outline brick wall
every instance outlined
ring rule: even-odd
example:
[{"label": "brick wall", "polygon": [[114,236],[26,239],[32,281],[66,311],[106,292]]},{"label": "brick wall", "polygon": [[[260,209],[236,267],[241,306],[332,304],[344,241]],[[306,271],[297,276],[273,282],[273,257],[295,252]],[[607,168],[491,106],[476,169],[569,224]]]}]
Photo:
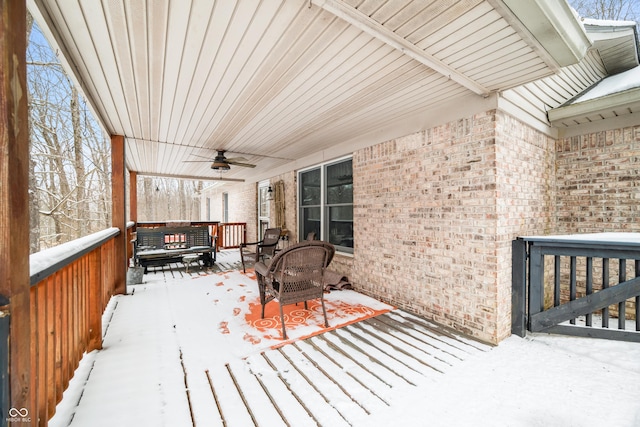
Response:
[{"label": "brick wall", "polygon": [[257,224],[258,220],[257,211],[257,183],[245,184],[235,187],[233,192],[229,192],[229,222],[245,222],[247,225],[247,241],[254,242],[257,240]]},{"label": "brick wall", "polygon": [[511,334],[511,276],[512,256],[511,243],[514,238],[520,236],[556,233],[556,222],[555,207],[556,193],[555,140],[502,112],[496,114],[496,132],[498,136],[496,150],[496,176],[497,200],[495,240],[496,264],[494,270],[496,277],[497,341],[502,340]]},{"label": "brick wall", "polygon": [[206,218],[223,222],[223,194],[228,192],[228,201],[229,205],[228,209],[229,215],[228,222],[243,222],[247,223],[247,241],[255,241],[257,230],[257,183],[251,183],[249,184],[238,184],[228,188],[223,187],[207,190],[206,194],[210,199],[210,218]]},{"label": "brick wall", "polygon": [[345,264],[356,287],[366,293],[489,342],[498,342],[511,334],[511,240],[518,235],[544,232],[553,227],[554,177],[554,141],[505,114],[490,111],[354,152],[354,214],[355,254],[351,263]]},{"label": "brick wall", "polygon": [[[640,231],[638,217],[640,149],[640,127],[574,137],[558,142],[501,111],[489,111],[354,152],[354,256],[337,254],[331,268],[349,277],[357,290],[495,344],[511,334],[511,242],[516,236],[603,231]],[[256,236],[256,184],[235,187],[229,194],[231,221],[248,222],[251,238]],[[271,184],[283,179],[285,184],[286,220],[292,242],[297,241],[296,172],[272,177]]]},{"label": "brick wall", "polygon": [[627,231],[640,232],[640,143],[640,126],[583,135],[560,140],[557,146],[558,192],[557,204],[558,222],[558,230],[559,234],[613,231]]},{"label": "brick wall", "polygon": [[496,218],[496,176],[495,113],[490,112],[460,120],[358,151],[354,155],[354,227],[355,253],[352,277],[358,288],[400,307],[488,341],[496,341],[496,263],[495,240]]},{"label": "brick wall", "polygon": [[[582,135],[559,140],[557,146],[558,196],[556,201],[558,220],[557,234],[589,233],[600,232],[640,232],[640,126],[631,127]],[[577,297],[585,296],[586,292],[585,284],[586,278],[585,258],[579,257],[577,261]],[[561,297],[563,301],[569,300],[568,276],[569,269],[566,261],[561,271],[563,276],[561,291]],[[594,280],[594,290],[601,289],[602,259],[595,258],[593,268],[596,273]],[[618,273],[618,263],[613,261],[610,265],[610,285],[617,283]],[[627,300],[626,316],[629,320],[636,317],[634,300]],[[633,262],[627,262],[627,278],[635,277],[635,267]],[[618,316],[617,306],[612,306],[610,312],[611,316]],[[552,289],[552,283],[546,282],[547,288]],[[546,306],[550,305],[551,301],[546,299]]]}]

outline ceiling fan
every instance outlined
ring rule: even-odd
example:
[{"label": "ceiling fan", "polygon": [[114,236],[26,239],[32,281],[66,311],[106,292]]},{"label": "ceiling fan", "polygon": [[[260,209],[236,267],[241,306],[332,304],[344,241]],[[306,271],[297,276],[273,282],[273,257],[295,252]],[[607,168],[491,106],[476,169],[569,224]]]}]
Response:
[{"label": "ceiling fan", "polygon": [[[226,158],[224,154],[226,150],[216,150],[217,154],[214,159],[211,165],[211,169],[221,172],[229,171],[231,165],[243,167],[254,168],[257,166],[253,164],[246,163],[246,159],[241,157],[235,158]],[[208,162],[211,160],[188,160],[186,162]]]}]

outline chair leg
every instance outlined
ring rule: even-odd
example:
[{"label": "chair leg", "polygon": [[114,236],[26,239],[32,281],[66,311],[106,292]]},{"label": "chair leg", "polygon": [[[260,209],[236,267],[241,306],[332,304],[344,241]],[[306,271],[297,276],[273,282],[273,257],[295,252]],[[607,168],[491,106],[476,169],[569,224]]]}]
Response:
[{"label": "chair leg", "polygon": [[280,315],[282,327],[283,335],[283,339],[287,339],[285,325],[283,312],[283,308],[282,304],[279,305],[280,311]]},{"label": "chair leg", "polygon": [[329,327],[328,320],[327,321],[327,316],[325,307],[324,300],[325,299],[321,298],[321,304],[322,306],[325,323],[325,327]]}]

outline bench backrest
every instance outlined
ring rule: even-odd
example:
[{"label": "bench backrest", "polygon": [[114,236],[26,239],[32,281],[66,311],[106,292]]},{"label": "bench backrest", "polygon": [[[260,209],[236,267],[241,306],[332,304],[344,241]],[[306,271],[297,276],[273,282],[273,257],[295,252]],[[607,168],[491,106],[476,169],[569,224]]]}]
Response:
[{"label": "bench backrest", "polygon": [[211,235],[210,237],[208,226],[196,226],[194,227],[161,227],[151,228],[141,227],[136,230],[137,236],[136,238],[138,247],[142,246],[159,249],[168,246],[184,247],[203,246],[211,246]]}]

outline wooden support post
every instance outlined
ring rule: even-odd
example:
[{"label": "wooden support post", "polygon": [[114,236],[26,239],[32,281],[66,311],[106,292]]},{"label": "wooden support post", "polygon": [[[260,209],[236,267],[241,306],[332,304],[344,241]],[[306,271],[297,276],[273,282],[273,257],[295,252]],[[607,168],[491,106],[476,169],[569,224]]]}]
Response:
[{"label": "wooden support post", "polygon": [[126,294],[126,271],[128,266],[126,242],[126,207],[125,162],[124,137],[120,135],[115,135],[111,137],[112,149],[112,225],[120,230],[120,234],[115,239],[115,251],[116,266],[114,274],[115,284],[114,294]]},{"label": "wooden support post", "polygon": [[[6,352],[0,359],[4,360],[8,354],[8,371],[0,374],[1,387],[8,396],[8,402],[0,402],[0,406],[7,411],[0,414],[3,420],[8,416],[9,408],[15,408],[23,413],[31,410],[31,348],[29,248],[29,205],[28,200],[29,150],[26,69],[26,0],[0,0],[0,191],[0,278],[0,317],[8,317],[9,331],[8,342],[0,342],[0,351]],[[3,322],[5,328],[7,323],[5,318]],[[8,379],[11,385],[5,384]]]}]

